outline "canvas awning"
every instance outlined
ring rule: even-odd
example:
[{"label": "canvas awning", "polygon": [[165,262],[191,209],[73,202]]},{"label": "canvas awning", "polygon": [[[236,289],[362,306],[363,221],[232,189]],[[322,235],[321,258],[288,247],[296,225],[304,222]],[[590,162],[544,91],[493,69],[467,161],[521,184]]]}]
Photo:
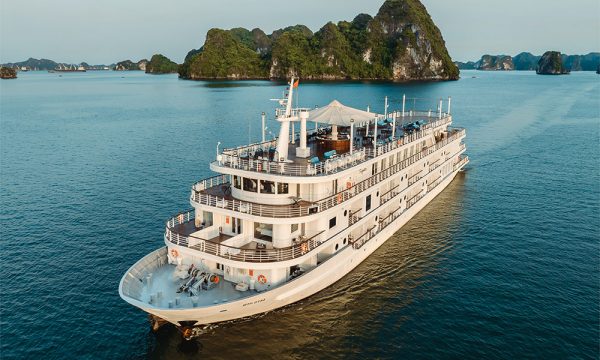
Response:
[{"label": "canvas awning", "polygon": [[351,118],[355,123],[361,123],[373,120],[378,114],[361,110],[346,106],[342,104],[339,101],[335,100],[323,107],[309,111],[309,121],[339,126],[351,126]]}]

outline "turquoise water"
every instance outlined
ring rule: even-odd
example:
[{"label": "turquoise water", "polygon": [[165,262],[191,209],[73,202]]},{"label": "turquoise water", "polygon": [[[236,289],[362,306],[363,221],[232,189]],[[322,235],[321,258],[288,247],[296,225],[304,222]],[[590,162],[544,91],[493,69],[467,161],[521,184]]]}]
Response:
[{"label": "turquoise water", "polygon": [[[419,99],[417,106],[435,108],[435,99],[452,95],[454,125],[467,128],[467,143],[471,164],[442,194],[354,271],[328,289],[300,303],[252,320],[217,326],[193,345],[182,346],[178,332],[171,327],[152,335],[145,314],[121,300],[116,289],[121,276],[139,258],[162,245],[163,223],[169,216],[187,208],[190,185],[209,175],[208,164],[214,157],[217,140],[226,146],[259,140],[260,112],[272,114],[273,104],[268,99],[281,95],[282,85],[268,82],[216,83],[180,81],[174,76],[152,76],[139,73],[90,72],[81,74],[19,73],[19,79],[0,81],[1,278],[0,355],[1,359],[192,358],[487,358],[598,358],[599,341],[600,245],[600,76],[588,71],[555,77],[537,76],[531,72],[463,72],[461,81],[423,84],[356,83],[305,83],[300,86],[299,100],[302,106],[322,105],[335,98],[347,104],[363,108],[368,104],[380,111],[386,94],[396,109],[403,93]],[[271,118],[268,126],[274,134],[278,128]]]}]

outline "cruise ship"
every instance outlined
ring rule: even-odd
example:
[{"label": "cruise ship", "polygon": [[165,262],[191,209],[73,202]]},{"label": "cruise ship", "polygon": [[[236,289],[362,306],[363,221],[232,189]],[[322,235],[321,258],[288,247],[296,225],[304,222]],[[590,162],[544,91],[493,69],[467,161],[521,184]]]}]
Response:
[{"label": "cruise ship", "polygon": [[186,338],[196,337],[211,324],[252,316],[286,306],[319,292],[344,277],[378,248],[442,191],[469,162],[465,154],[465,129],[452,127],[451,99],[438,101],[436,110],[406,110],[406,97],[402,96],[402,108],[391,112],[386,97],[383,114],[348,107],[335,100],[322,108],[295,108],[292,101],[299,82],[292,78],[279,102],[274,115],[280,126],[279,136],[271,140],[266,140],[264,112],[262,116],[262,142],[231,148],[216,149],[216,159],[210,163],[210,169],[218,175],[200,181],[192,186],[190,197],[191,210],[177,214],[166,221],[163,245],[134,264],[121,279],[118,292],[124,300],[150,314],[155,328],[166,322],[176,325]]}]

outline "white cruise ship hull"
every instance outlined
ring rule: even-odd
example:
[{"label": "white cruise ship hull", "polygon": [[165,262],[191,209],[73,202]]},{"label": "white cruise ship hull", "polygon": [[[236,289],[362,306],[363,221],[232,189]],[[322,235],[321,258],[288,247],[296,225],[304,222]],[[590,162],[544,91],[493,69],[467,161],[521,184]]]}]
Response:
[{"label": "white cruise ship hull", "polygon": [[120,290],[121,297],[133,305],[147,312],[174,324],[194,322],[195,326],[234,320],[274,310],[299,301],[312,295],[335,283],[350,272],[376,250],[449,185],[456,175],[466,163],[450,173],[435,187],[358,249],[349,244],[323,263],[301,276],[275,288],[233,301],[206,306],[168,309],[156,307],[123,295],[123,280],[121,281]]}]

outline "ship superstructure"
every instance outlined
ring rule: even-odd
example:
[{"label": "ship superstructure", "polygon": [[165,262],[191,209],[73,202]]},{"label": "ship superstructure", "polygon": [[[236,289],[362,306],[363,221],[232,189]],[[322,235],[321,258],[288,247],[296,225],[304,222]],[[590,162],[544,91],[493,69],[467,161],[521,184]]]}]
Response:
[{"label": "ship superstructure", "polygon": [[122,298],[156,317],[186,329],[187,337],[192,327],[245,317],[282,307],[307,297],[332,284],[348,273],[374,251],[445,188],[468,162],[463,141],[466,130],[451,127],[450,98],[445,113],[441,99],[435,111],[406,111],[404,97],[401,110],[388,112],[387,98],[384,114],[350,108],[336,101],[317,109],[293,108],[292,101],[298,82],[292,79],[275,115],[280,127],[279,137],[266,141],[264,116],[262,142],[220,150],[209,168],[219,175],[200,181],[192,186],[190,197],[192,210],[177,214],[166,222],[163,247],[147,255],[130,268],[121,280],[119,291]]}]

